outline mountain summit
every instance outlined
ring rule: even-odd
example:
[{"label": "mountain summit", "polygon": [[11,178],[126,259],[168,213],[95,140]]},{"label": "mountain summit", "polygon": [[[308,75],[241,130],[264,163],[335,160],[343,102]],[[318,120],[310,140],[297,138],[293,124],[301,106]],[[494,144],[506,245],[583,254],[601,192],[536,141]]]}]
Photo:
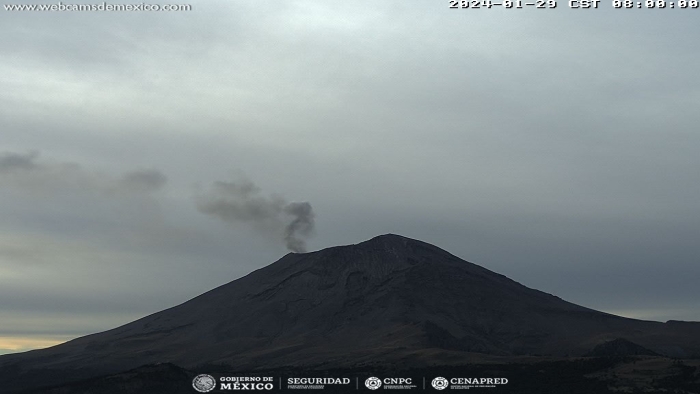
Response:
[{"label": "mountain summit", "polygon": [[205,364],[224,364],[239,370],[293,366],[349,367],[371,363],[396,363],[404,366],[464,362],[475,354],[506,356],[533,355],[558,356],[582,356],[608,340],[623,339],[660,354],[681,357],[700,356],[700,323],[665,323],[635,320],[600,312],[570,303],[552,295],[526,287],[504,276],[463,260],[433,245],[397,235],[383,235],[355,245],[340,246],[309,253],[290,253],[276,262],[182,304],[109,331],[83,337],[51,348],[0,357],[0,377],[3,370],[79,370],[84,377],[122,371],[146,364],[168,362],[187,368]]}]

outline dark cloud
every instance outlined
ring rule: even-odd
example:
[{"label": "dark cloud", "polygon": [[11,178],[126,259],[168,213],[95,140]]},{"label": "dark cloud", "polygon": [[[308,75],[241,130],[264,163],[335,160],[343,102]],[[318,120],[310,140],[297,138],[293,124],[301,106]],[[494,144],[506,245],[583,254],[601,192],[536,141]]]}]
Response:
[{"label": "dark cloud", "polygon": [[47,160],[40,160],[40,151],[31,151],[27,153],[7,152],[0,154],[0,175],[5,175],[5,186],[19,190],[31,190],[51,194],[59,190],[68,191],[75,194],[79,194],[91,191],[107,196],[114,196],[118,194],[127,193],[143,194],[162,189],[167,182],[167,176],[157,169],[146,169],[130,171],[119,177],[93,169],[88,168],[80,164]]},{"label": "dark cloud", "polygon": [[285,199],[279,196],[263,196],[259,187],[249,180],[244,180],[237,182],[215,182],[208,193],[200,197],[197,203],[198,211],[216,217],[228,223],[235,223],[240,222],[249,224],[258,232],[274,238],[282,239],[288,249],[294,252],[306,252],[306,239],[314,232],[314,213],[311,206],[308,202],[295,202],[287,203]]},{"label": "dark cloud", "polygon": [[163,173],[157,170],[152,169],[148,170],[142,170],[129,172],[122,177],[121,181],[121,185],[126,188],[137,191],[152,191],[160,189],[166,184],[167,178]]},{"label": "dark cloud", "polygon": [[39,156],[39,152],[35,151],[32,151],[24,154],[11,152],[5,152],[0,155],[0,173],[6,173],[20,170],[32,170],[38,167],[36,160]]}]

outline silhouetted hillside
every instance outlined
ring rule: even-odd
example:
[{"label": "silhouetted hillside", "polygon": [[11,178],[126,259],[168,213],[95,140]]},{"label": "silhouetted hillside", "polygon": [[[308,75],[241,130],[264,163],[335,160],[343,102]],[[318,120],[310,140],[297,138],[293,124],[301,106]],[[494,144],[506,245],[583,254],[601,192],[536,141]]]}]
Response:
[{"label": "silhouetted hillside", "polygon": [[229,366],[233,371],[293,367],[353,368],[360,366],[388,364],[414,368],[436,365],[454,365],[481,359],[486,356],[513,357],[525,355],[580,356],[611,340],[620,338],[662,355],[682,357],[700,356],[700,323],[663,323],[627,319],[572,304],[552,295],[528,288],[504,276],[463,260],[427,243],[395,235],[384,235],[356,245],[341,246],[303,254],[290,253],[276,262],[182,304],[109,331],[84,337],[47,349],[0,357],[0,376],[9,388],[27,388],[122,372],[145,364],[172,363],[187,369],[209,363]]}]

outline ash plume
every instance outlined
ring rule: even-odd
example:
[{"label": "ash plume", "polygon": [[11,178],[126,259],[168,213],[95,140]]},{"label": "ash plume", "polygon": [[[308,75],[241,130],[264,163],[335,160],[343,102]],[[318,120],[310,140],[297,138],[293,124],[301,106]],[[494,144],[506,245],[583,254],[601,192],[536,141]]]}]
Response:
[{"label": "ash plume", "polygon": [[200,212],[220,219],[228,223],[246,223],[259,233],[283,241],[289,250],[300,253],[306,252],[306,240],[313,234],[315,222],[312,206],[307,202],[287,202],[283,197],[276,195],[266,197],[261,192],[260,188],[248,180],[234,182],[216,181],[208,192],[200,196],[197,202],[197,207]]}]

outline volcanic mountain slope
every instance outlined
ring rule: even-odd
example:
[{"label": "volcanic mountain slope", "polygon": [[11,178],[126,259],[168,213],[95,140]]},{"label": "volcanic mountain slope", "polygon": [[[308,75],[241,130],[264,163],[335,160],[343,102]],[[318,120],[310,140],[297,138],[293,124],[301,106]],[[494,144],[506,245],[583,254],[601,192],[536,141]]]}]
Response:
[{"label": "volcanic mountain slope", "polygon": [[478,353],[507,356],[526,355],[575,356],[586,354],[602,342],[622,338],[660,354],[684,357],[700,356],[700,323],[652,322],[623,318],[572,304],[552,295],[528,288],[503,276],[458,258],[430,244],[395,235],[384,235],[356,245],[334,247],[311,253],[286,255],[277,262],[179,305],[112,330],[80,338],[51,348],[0,357],[0,381],[3,371],[22,371],[43,369],[47,371],[80,370],[85,377],[117,372],[148,364],[167,362],[188,368],[204,364],[225,364],[239,370],[288,366],[350,366],[381,362],[401,362],[408,366],[464,361],[469,354]]}]

